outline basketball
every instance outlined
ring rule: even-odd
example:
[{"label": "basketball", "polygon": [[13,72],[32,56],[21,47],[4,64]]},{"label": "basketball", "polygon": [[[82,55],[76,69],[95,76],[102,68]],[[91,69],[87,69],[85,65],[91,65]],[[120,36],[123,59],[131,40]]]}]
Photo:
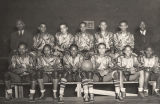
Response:
[{"label": "basketball", "polygon": [[82,62],[82,70],[85,71],[91,71],[93,69],[93,65],[91,61],[90,60],[86,60]]}]

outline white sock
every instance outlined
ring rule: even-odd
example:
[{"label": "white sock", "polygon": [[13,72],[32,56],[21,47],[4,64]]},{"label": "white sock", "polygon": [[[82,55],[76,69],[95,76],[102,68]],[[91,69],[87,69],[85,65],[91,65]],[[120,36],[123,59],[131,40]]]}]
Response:
[{"label": "white sock", "polygon": [[126,88],[121,88],[122,93],[123,92],[126,92]]},{"label": "white sock", "polygon": [[158,92],[159,90],[160,89],[155,89],[155,92]]},{"label": "white sock", "polygon": [[7,92],[8,94],[12,94],[12,89],[8,89]]},{"label": "white sock", "polygon": [[45,88],[44,90],[41,90],[41,93],[44,93],[45,92]]},{"label": "white sock", "polygon": [[[138,88],[138,91],[141,92],[143,91],[143,88]],[[144,91],[145,91],[145,90],[144,89]]]},{"label": "white sock", "polygon": [[58,90],[53,90],[54,93],[58,92],[56,91]]},{"label": "white sock", "polygon": [[30,94],[35,94],[35,90],[30,89]]}]

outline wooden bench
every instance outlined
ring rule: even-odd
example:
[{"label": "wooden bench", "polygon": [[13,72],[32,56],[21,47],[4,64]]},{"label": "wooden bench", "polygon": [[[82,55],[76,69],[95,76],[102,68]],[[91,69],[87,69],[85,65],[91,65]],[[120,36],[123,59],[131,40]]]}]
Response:
[{"label": "wooden bench", "polygon": [[[24,96],[24,92],[23,90],[24,86],[29,85],[31,84],[29,83],[12,83],[12,86],[15,90],[15,98],[23,98]],[[82,86],[81,82],[67,82],[67,85],[76,85],[76,89],[77,97],[82,97]],[[114,96],[114,94],[115,96],[114,91],[108,91],[104,90],[94,89],[94,94],[105,95]],[[94,85],[108,85],[106,84],[110,85],[115,83],[113,82],[94,82]],[[131,81],[127,82],[122,83],[124,84],[138,84],[138,82],[134,81]],[[128,96],[132,95],[130,96],[135,96],[138,94],[129,94],[128,92]],[[44,85],[52,85],[52,83],[44,83]],[[149,85],[150,84],[152,85],[155,81],[150,81]],[[5,83],[0,83],[0,85],[4,84]]]}]

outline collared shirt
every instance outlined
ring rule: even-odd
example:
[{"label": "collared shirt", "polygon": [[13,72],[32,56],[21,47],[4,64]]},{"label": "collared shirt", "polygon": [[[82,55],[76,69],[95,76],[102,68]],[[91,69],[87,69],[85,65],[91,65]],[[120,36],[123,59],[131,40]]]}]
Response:
[{"label": "collared shirt", "polygon": [[75,71],[80,68],[81,68],[81,65],[84,59],[82,55],[81,54],[77,54],[77,56],[75,57],[70,56],[72,55],[66,55],[63,57],[64,67],[68,69],[72,68],[70,69],[74,71]]},{"label": "collared shirt", "polygon": [[44,56],[46,55],[41,55],[41,56],[37,58],[37,66],[36,64],[37,69],[41,69],[41,68],[45,71],[51,71],[59,69],[62,69],[62,65],[59,57],[55,56],[52,54],[50,55],[49,56],[49,57]]},{"label": "collared shirt", "polygon": [[28,70],[29,69],[35,68],[34,67],[35,62],[33,58],[33,57],[30,56],[29,53],[27,53],[24,55],[23,56],[18,54],[17,52],[16,54],[11,57],[11,61],[10,66],[11,69],[22,69],[24,72]]},{"label": "collared shirt", "polygon": [[43,33],[45,34],[37,34],[37,35],[33,37],[33,48],[34,48],[41,51],[43,49],[44,45],[48,44],[51,45],[52,48],[54,48],[55,44],[55,40],[54,36],[48,33]]},{"label": "collared shirt", "polygon": [[92,47],[93,49],[94,41],[93,35],[92,35],[89,33],[85,32],[85,33],[80,32],[76,34],[75,37],[75,43],[78,47],[80,51],[85,50],[90,50]]},{"label": "collared shirt", "polygon": [[144,31],[140,30],[140,33],[145,36],[146,34],[146,30],[142,30]]},{"label": "collared shirt", "polygon": [[123,50],[123,49],[126,45],[130,45],[133,49],[134,47],[134,35],[129,32],[126,32],[125,34],[121,32],[117,32],[119,33],[114,34],[114,46],[119,50]]},{"label": "collared shirt", "polygon": [[111,58],[112,57],[106,56],[95,55],[91,57],[91,61],[93,64],[94,69],[99,70],[107,70],[105,69],[110,68],[114,66]]},{"label": "collared shirt", "polygon": [[107,32],[106,30],[105,34],[103,34],[99,32],[95,34],[95,41],[97,46],[99,43],[105,43],[106,44],[106,48],[110,49],[111,46],[113,46],[113,33],[111,32]]},{"label": "collared shirt", "polygon": [[24,30],[20,30],[18,31],[19,35],[19,36],[23,36],[24,32]]},{"label": "collared shirt", "polygon": [[154,55],[155,56],[150,57],[152,58],[147,58],[146,56],[142,56],[140,59],[141,62],[144,67],[151,67],[149,68],[155,67],[159,67],[159,58],[158,57]]},{"label": "collared shirt", "polygon": [[55,36],[56,38],[56,45],[58,45],[58,47],[62,48],[60,49],[64,49],[64,50],[69,48],[72,43],[73,45],[74,40],[74,36],[73,35],[69,33],[65,34],[65,35],[60,32],[58,32],[58,34],[57,32]]}]

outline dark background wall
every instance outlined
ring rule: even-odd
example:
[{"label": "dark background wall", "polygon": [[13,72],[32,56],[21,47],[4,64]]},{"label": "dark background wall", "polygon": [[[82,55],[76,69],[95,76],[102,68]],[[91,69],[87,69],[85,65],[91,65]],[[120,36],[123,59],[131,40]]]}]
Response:
[{"label": "dark background wall", "polygon": [[23,19],[26,25],[26,28],[34,33],[35,32],[37,27],[41,22],[45,22],[46,23],[48,27],[48,31],[52,33],[53,35],[57,31],[58,25],[63,22],[68,23],[71,32],[74,34],[77,28],[79,23],[84,20],[91,20],[95,21],[95,25],[99,25],[98,24],[101,19],[106,20],[109,26],[110,31],[115,32],[115,30],[117,26],[119,21],[123,20],[127,20],[129,23],[129,31],[134,32],[140,21],[142,20],[146,21],[148,25],[152,30],[154,34],[153,38],[152,39],[153,44],[158,44],[153,47],[156,47],[156,53],[160,54],[159,53],[159,45],[158,47],[159,41],[160,35],[159,37],[160,29],[160,0],[0,0],[0,55],[0,70],[6,70],[7,62],[5,58],[6,57],[8,56],[8,46],[9,48],[8,41],[10,33],[14,30],[15,25],[15,21],[20,18]]}]

